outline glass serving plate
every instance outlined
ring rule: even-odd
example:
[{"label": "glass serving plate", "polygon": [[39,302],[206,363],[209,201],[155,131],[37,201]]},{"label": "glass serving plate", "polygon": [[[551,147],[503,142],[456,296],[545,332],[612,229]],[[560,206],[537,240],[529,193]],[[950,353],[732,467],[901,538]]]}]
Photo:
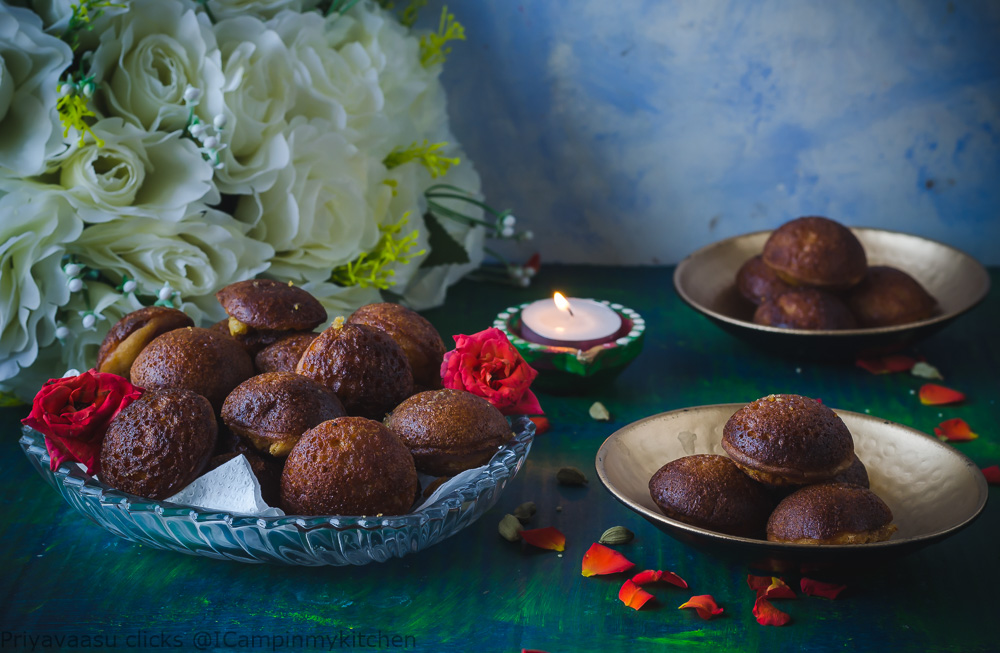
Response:
[{"label": "glass serving plate", "polygon": [[88,476],[75,465],[62,465],[54,472],[50,471],[50,459],[41,433],[25,427],[19,443],[34,468],[76,510],[115,535],[150,547],[219,559],[311,566],[332,565],[362,565],[423,550],[470,525],[495,504],[508,482],[517,474],[528,454],[536,429],[528,417],[515,417],[511,423],[515,436],[492,457],[479,474],[458,486],[429,506],[425,505],[406,515],[386,517],[328,516],[298,516],[266,517],[244,516],[146,499],[121,492]]}]

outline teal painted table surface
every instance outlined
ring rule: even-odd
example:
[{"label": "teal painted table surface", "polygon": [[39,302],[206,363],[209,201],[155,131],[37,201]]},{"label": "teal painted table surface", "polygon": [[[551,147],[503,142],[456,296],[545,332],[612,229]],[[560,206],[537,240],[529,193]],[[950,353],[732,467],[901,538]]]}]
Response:
[{"label": "teal painted table surface", "polygon": [[[537,438],[528,460],[491,511],[460,533],[422,552],[361,567],[307,568],[225,562],[156,550],[119,539],[71,510],[32,470],[17,444],[22,407],[0,410],[7,443],[0,449],[2,506],[0,569],[0,649],[67,645],[92,649],[271,650],[398,648],[420,651],[655,651],[659,650],[872,651],[997,651],[1000,577],[1000,488],[991,487],[988,504],[977,522],[949,539],[877,568],[841,571],[834,579],[849,586],[837,601],[805,597],[777,604],[793,618],[782,628],[759,626],[751,613],[754,597],[745,583],[748,568],[680,544],[619,504],[598,482],[593,462],[599,445],[618,428],[652,414],[688,406],[749,401],[772,392],[791,392],[822,398],[827,405],[877,415],[930,433],[943,418],[963,417],[981,437],[953,445],[982,467],[1000,463],[1000,342],[1000,271],[992,270],[993,289],[985,302],[933,337],[907,350],[940,368],[947,384],[968,394],[965,404],[949,407],[923,407],[912,392],[925,381],[908,374],[872,375],[849,362],[824,363],[778,358],[757,351],[718,329],[681,302],[672,289],[672,268],[610,268],[549,265],[527,289],[465,281],[451,290],[445,306],[425,313],[444,335],[484,330],[503,308],[561,291],[571,296],[608,299],[636,309],[647,321],[644,352],[612,384],[572,396],[539,395],[553,428]],[[690,582],[690,590],[655,585],[656,601],[635,612],[616,598],[625,575],[583,578],[581,556],[605,529],[622,524],[637,534],[634,542],[617,547],[641,569],[672,570]],[[556,526],[567,536],[563,555],[503,540],[496,530],[502,516],[528,500],[538,505],[532,526]],[[677,607],[693,594],[712,594],[726,612],[710,622]],[[565,465],[585,470],[591,482],[582,488],[557,485],[556,471]],[[608,423],[592,420],[587,409],[599,400],[611,411]]]}]

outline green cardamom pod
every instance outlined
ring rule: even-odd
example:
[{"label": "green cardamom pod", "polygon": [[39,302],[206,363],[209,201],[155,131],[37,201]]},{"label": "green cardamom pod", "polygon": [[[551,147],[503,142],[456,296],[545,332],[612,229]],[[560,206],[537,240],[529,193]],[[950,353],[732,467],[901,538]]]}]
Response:
[{"label": "green cardamom pod", "polygon": [[564,467],[559,469],[556,475],[557,481],[563,485],[580,486],[585,485],[589,482],[586,476],[580,469],[573,467]]},{"label": "green cardamom pod", "polygon": [[526,522],[538,511],[535,503],[530,501],[521,504],[515,508],[512,514],[522,523]]},{"label": "green cardamom pod", "polygon": [[615,526],[606,530],[599,539],[599,543],[607,545],[624,544],[631,542],[635,537],[633,532],[622,526]]},{"label": "green cardamom pod", "polygon": [[514,515],[506,514],[499,523],[498,530],[500,535],[505,539],[511,542],[517,542],[520,538],[519,534],[523,527],[518,519]]}]

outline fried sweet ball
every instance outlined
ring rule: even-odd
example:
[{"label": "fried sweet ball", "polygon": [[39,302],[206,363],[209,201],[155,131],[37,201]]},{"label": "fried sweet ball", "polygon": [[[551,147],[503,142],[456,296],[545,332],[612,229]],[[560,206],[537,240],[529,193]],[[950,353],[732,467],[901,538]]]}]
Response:
[{"label": "fried sweet ball", "polygon": [[180,310],[157,306],[150,306],[131,312],[120,319],[107,333],[98,351],[96,368],[99,372],[116,374],[129,380],[132,364],[141,352],[152,340],[166,332],[185,327],[194,326],[193,320]]},{"label": "fried sweet ball", "polygon": [[787,222],[774,231],[765,243],[762,256],[764,262],[784,280],[793,285],[805,285],[836,289],[845,289],[861,281],[867,269],[867,259],[863,246],[854,234],[846,227],[837,222],[823,217],[811,216],[800,218]]},{"label": "fried sweet ball", "polygon": [[189,390],[179,389],[147,390],[142,396],[125,407],[111,423],[102,444],[100,477],[102,481],[121,491],[151,499],[162,499],[173,495],[193,481],[205,467],[216,445],[217,426],[213,409],[207,399]]},{"label": "fried sweet ball", "polygon": [[860,486],[844,483],[825,483],[801,488],[781,501],[770,516],[767,526],[767,537],[769,541],[799,544],[824,545],[862,544],[888,540],[897,529],[892,523],[893,517],[892,512],[882,499],[869,489]]},{"label": "fried sweet ball", "polygon": [[845,304],[833,294],[822,290],[811,288],[795,288],[761,303],[752,317],[755,324],[783,328],[813,330],[835,330],[856,328],[857,324],[854,316]]},{"label": "fried sweet ball", "polygon": [[226,399],[222,407],[221,416],[227,427],[236,434],[247,439],[260,451],[275,457],[285,457],[305,431],[325,421],[346,415],[341,402],[331,390],[310,378],[287,372],[270,372],[249,378],[234,389]]},{"label": "fried sweet ball", "polygon": [[462,471],[486,464],[497,450],[514,435],[502,413],[486,400],[463,390],[439,389],[417,393],[400,403],[385,420],[386,426],[399,436],[412,453],[418,472],[436,476],[452,476]]},{"label": "fried sweet ball", "polygon": [[666,516],[691,525],[715,531],[743,537],[762,537],[769,516],[774,505],[765,488],[742,472],[732,460],[723,456],[711,454],[699,454],[682,457],[664,465],[649,480],[649,489],[652,499]]},{"label": "fried sweet ball", "polygon": [[851,464],[847,469],[833,477],[832,481],[836,482],[847,483],[867,488],[871,485],[867,469],[855,453]]},{"label": "fried sweet ball", "polygon": [[770,300],[791,289],[790,285],[781,279],[776,272],[764,263],[762,257],[759,255],[747,260],[738,271],[736,277],[737,288],[742,296],[755,305],[759,305],[765,301]]},{"label": "fried sweet ball", "polygon": [[862,281],[846,293],[844,297],[846,304],[862,327],[869,328],[906,324],[926,319],[934,315],[937,305],[935,299],[924,289],[922,285],[905,272],[889,266],[871,266]]},{"label": "fried sweet ball", "polygon": [[446,348],[441,336],[432,324],[416,312],[399,304],[386,302],[366,305],[359,308],[346,321],[350,324],[365,324],[383,330],[399,344],[410,363],[415,386],[419,389],[435,389],[441,387],[441,365]]},{"label": "fried sweet ball", "polygon": [[724,426],[721,445],[726,452],[745,473],[766,485],[777,487],[792,485],[805,485],[829,480],[850,467],[854,460],[853,437],[841,418],[829,408],[812,399],[796,395],[782,394],[768,396],[754,401],[737,411]]},{"label": "fried sweet ball", "polygon": [[253,367],[250,357],[235,339],[212,330],[195,327],[188,327],[171,331],[156,338],[139,354],[131,368],[131,379],[134,384],[147,389],[178,388],[187,389],[206,397],[216,411],[220,410],[225,399],[234,388],[253,374]]},{"label": "fried sweet ball", "polygon": [[289,514],[308,515],[399,515],[408,512],[418,493],[419,485],[412,455],[400,439],[381,423],[361,417],[341,417],[321,424],[306,432],[292,450],[285,463],[281,487],[282,508]]},{"label": "fried sweet ball", "polygon": [[296,372],[313,379],[334,391],[342,402],[348,414],[380,420],[413,391],[413,379],[408,360],[399,345],[384,331],[367,325],[357,324],[342,324],[338,319],[312,342],[303,354],[297,365]]},{"label": "fried sweet ball", "polygon": [[251,356],[292,332],[310,332],[326,320],[327,314],[321,303],[308,292],[296,286],[267,279],[253,279],[230,284],[216,293],[217,298],[229,316],[227,320],[217,324],[213,328],[226,331],[243,345]]},{"label": "fried sweet ball", "polygon": [[311,332],[298,332],[284,337],[258,351],[254,358],[254,366],[259,373],[272,372],[295,372],[298,361],[302,355],[318,334]]}]

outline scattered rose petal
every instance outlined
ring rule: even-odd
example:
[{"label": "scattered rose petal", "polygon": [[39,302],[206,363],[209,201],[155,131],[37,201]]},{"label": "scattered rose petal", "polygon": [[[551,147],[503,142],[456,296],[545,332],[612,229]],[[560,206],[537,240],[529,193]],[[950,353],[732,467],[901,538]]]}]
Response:
[{"label": "scattered rose petal", "polygon": [[747,583],[750,589],[758,593],[761,591],[765,590],[770,586],[772,577],[768,576],[747,575]]},{"label": "scattered rose petal", "polygon": [[978,438],[978,434],[973,432],[965,420],[958,418],[953,418],[940,423],[939,426],[934,428],[934,432],[937,437],[944,441],[969,441]]},{"label": "scattered rose petal", "polygon": [[963,393],[957,391],[937,384],[925,384],[919,390],[919,397],[922,404],[927,405],[942,405],[956,403],[964,401],[965,397]]},{"label": "scattered rose petal", "polygon": [[1000,485],[1000,465],[992,465],[981,470],[988,483],[992,485]]},{"label": "scattered rose petal", "polygon": [[702,619],[708,620],[715,616],[723,613],[723,608],[719,607],[711,595],[698,595],[691,597],[688,601],[681,605],[678,609],[685,609],[694,608]]},{"label": "scattered rose petal", "polygon": [[910,371],[912,375],[923,378],[941,380],[943,377],[937,368],[925,362],[921,361],[916,363]]},{"label": "scattered rose petal", "polygon": [[626,580],[619,591],[619,599],[627,606],[637,610],[640,608],[654,596],[642,589],[631,580]]},{"label": "scattered rose petal", "polygon": [[597,421],[610,421],[610,414],[606,407],[599,401],[592,404],[589,409],[589,414],[591,418]]},{"label": "scattered rose petal", "polygon": [[818,581],[803,577],[800,582],[801,589],[806,595],[834,599],[846,588],[846,585],[840,585]]},{"label": "scattered rose petal", "polygon": [[594,543],[583,556],[582,565],[582,575],[586,577],[616,573],[628,570],[634,567],[634,563],[626,559],[622,554],[599,543]]},{"label": "scattered rose petal", "polygon": [[540,529],[522,530],[520,533],[521,539],[536,547],[556,551],[565,551],[565,535],[557,529],[553,527],[538,528]]},{"label": "scattered rose petal", "polygon": [[638,585],[643,585],[654,582],[663,581],[681,588],[688,588],[687,582],[676,574],[670,571],[650,570],[645,570],[634,576],[631,580]]},{"label": "scattered rose petal", "polygon": [[787,624],[791,619],[790,615],[774,607],[766,597],[762,595],[758,595],[753,608],[753,613],[759,624],[767,626],[782,626]]},{"label": "scattered rose petal", "polygon": [[793,590],[779,577],[767,576],[761,576],[747,575],[747,583],[750,588],[756,592],[758,597],[762,596],[769,599],[784,598],[792,599],[797,598]]},{"label": "scattered rose petal", "polygon": [[901,355],[892,355],[883,357],[869,358],[860,358],[856,360],[856,365],[868,371],[873,374],[882,374],[909,371],[915,366],[916,362],[913,358]]},{"label": "scattered rose petal", "polygon": [[536,435],[540,435],[545,433],[549,431],[551,427],[550,419],[542,416],[537,416],[528,418],[535,424],[536,430]]}]

